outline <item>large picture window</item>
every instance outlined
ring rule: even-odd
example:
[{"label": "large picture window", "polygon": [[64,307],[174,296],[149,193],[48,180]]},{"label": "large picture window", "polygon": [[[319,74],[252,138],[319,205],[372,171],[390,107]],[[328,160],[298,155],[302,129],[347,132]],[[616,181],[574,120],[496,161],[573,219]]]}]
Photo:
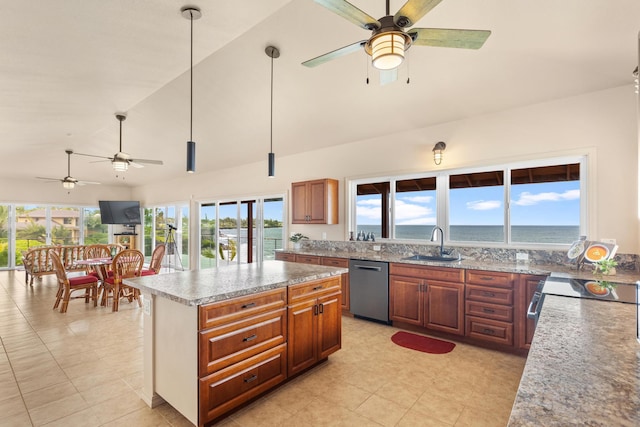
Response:
[{"label": "large picture window", "polygon": [[427,240],[433,227],[437,225],[445,230],[445,241],[453,243],[485,243],[497,245],[523,245],[570,244],[586,231],[585,201],[581,194],[585,187],[586,175],[584,168],[587,158],[575,158],[570,161],[566,159],[524,163],[472,170],[449,171],[429,176],[397,177],[352,181],[350,186],[351,198],[351,214],[349,231],[367,233],[372,232],[378,237],[399,240]]}]

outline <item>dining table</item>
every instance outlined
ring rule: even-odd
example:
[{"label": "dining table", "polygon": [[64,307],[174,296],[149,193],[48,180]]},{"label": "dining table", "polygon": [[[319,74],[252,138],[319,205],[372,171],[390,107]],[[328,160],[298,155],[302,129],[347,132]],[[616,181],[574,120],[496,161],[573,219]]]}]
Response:
[{"label": "dining table", "polygon": [[101,258],[93,258],[75,261],[75,265],[83,265],[91,268],[96,274],[99,280],[100,284],[100,293],[102,293],[100,304],[102,306],[106,305],[107,296],[104,290],[104,281],[108,276],[108,268],[112,263],[112,257],[103,257]]}]

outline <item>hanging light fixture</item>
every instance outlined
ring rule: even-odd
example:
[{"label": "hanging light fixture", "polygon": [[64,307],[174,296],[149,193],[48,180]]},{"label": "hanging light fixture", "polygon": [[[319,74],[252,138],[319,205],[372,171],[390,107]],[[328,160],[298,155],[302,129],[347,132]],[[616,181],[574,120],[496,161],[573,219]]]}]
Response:
[{"label": "hanging light fixture", "polygon": [[271,80],[270,84],[271,90],[270,120],[270,151],[268,155],[268,177],[275,177],[275,155],[273,152],[273,59],[280,57],[280,52],[275,46],[269,46],[265,49],[265,53],[271,58]]},{"label": "hanging light fixture", "polygon": [[379,70],[390,70],[399,67],[404,60],[405,44],[405,35],[399,32],[386,32],[374,37],[371,41],[371,47],[372,65]]},{"label": "hanging light fixture", "polygon": [[196,153],[196,146],[192,136],[193,118],[193,21],[201,18],[202,14],[199,8],[192,6],[186,6],[181,9],[181,13],[183,17],[190,20],[190,97],[190,136],[187,142],[187,160],[186,169],[188,173],[195,173]]}]

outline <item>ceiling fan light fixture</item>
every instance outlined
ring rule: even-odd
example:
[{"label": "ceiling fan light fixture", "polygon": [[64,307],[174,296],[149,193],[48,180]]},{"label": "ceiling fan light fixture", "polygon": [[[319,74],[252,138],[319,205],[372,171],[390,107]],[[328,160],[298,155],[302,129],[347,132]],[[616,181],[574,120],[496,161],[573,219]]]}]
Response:
[{"label": "ceiling fan light fixture", "polygon": [[112,164],[114,170],[119,172],[123,172],[128,170],[128,162],[120,160],[114,160],[113,159]]},{"label": "ceiling fan light fixture", "polygon": [[71,181],[63,181],[62,184],[64,189],[70,190],[74,188],[75,187],[75,183]]},{"label": "ceiling fan light fixture", "polygon": [[370,42],[371,48],[372,64],[376,69],[383,70],[390,70],[398,67],[404,60],[406,37],[403,33],[397,32],[384,32],[372,38]]}]

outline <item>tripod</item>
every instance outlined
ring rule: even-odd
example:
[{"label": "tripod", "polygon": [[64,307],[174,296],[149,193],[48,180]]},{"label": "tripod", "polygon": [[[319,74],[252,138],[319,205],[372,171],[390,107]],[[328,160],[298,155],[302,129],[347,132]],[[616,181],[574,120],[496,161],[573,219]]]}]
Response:
[{"label": "tripod", "polygon": [[176,269],[179,262],[180,266],[180,270],[184,271],[184,267],[182,262],[181,257],[176,244],[174,234],[175,227],[169,224],[168,223],[168,228],[167,237],[165,243],[165,256],[167,259],[167,263],[169,271],[171,271],[171,256],[177,257],[178,262],[174,262]]}]

